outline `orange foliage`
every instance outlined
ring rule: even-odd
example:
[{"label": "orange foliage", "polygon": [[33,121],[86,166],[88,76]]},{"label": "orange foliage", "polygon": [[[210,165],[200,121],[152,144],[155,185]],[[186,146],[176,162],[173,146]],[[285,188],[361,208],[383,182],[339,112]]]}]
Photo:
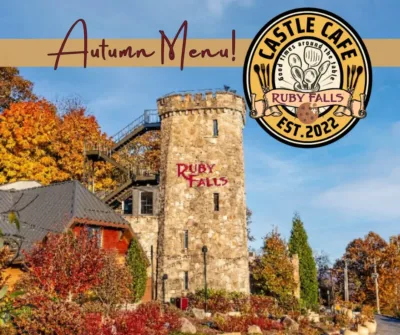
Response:
[{"label": "orange foliage", "polygon": [[146,170],[152,172],[158,172],[160,165],[160,130],[154,130],[146,133],[138,137],[133,140],[121,150],[115,154],[115,159],[123,165],[132,169],[134,173],[136,173],[135,169],[141,169]]},{"label": "orange foliage", "polygon": [[45,184],[55,181],[59,181],[67,179],[68,175],[59,170],[57,166],[56,155],[54,148],[53,141],[57,133],[59,122],[53,106],[46,101],[42,100],[37,102],[22,102],[11,104],[10,108],[3,111],[0,115],[0,183],[12,182],[23,179],[35,180]]},{"label": "orange foliage", "polygon": [[[73,109],[64,114],[60,117],[61,121],[54,146],[58,155],[57,163],[60,169],[69,175],[69,178],[82,181],[84,176],[84,143],[111,143],[108,139],[106,135],[102,133],[96,119],[93,115],[86,115],[84,107],[78,107],[77,109]],[[103,162],[97,162],[95,165],[95,190],[111,189],[114,184],[112,177],[112,166]]]},{"label": "orange foliage", "polygon": [[[56,109],[53,105],[45,100],[34,102],[22,102],[14,103],[0,114],[0,184],[22,180],[35,180],[45,185],[50,183],[73,179],[83,181],[84,163],[83,149],[85,140],[98,141],[108,141],[106,135],[101,133],[99,126],[94,116],[86,116],[84,108],[74,109],[61,116],[57,114]],[[109,164],[101,163],[96,163],[95,170],[97,190],[112,188],[114,182],[111,177],[112,168]]]},{"label": "orange foliage", "polygon": [[[382,309],[389,313],[394,314],[399,313],[400,299],[400,235],[392,237],[389,243],[388,243],[376,233],[370,232],[363,238],[356,239],[349,243],[346,249],[345,257],[348,258],[350,299],[351,301],[363,304],[368,304],[374,306],[376,301],[375,288],[375,283],[373,275],[375,261],[378,275],[379,291],[380,301]],[[343,287],[343,271],[344,265],[343,261],[338,261],[335,265],[335,275],[337,279],[337,287]]]}]

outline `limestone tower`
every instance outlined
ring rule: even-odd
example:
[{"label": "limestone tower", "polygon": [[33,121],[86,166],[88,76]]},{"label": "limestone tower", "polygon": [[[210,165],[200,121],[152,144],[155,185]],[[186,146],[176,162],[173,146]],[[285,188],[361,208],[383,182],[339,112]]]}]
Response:
[{"label": "limestone tower", "polygon": [[[207,284],[208,288],[249,293],[249,275],[244,181],[243,130],[246,112],[244,98],[230,92],[223,91],[214,93],[210,92],[203,94],[170,95],[157,100],[158,111],[161,119],[161,162],[160,185],[160,213],[157,269],[157,291],[158,299],[165,297],[166,301],[196,290],[204,288],[204,255],[202,251],[203,246],[207,246]],[[169,277],[164,281],[165,292],[162,278],[165,274]]]}]

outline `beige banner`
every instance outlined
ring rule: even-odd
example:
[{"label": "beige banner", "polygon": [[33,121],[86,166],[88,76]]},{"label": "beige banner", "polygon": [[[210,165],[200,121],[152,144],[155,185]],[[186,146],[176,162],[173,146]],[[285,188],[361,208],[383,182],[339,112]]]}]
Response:
[{"label": "beige banner", "polygon": [[[170,53],[166,42],[162,53],[162,38],[157,39],[105,39],[88,39],[86,67],[157,67],[161,66],[174,67],[230,67],[242,67],[251,39],[236,39],[234,49],[232,43],[232,39],[187,39],[183,49],[183,40],[177,40],[173,48],[174,59],[170,59]],[[56,58],[64,39],[0,39],[0,66],[35,67],[55,67]],[[372,65],[378,67],[395,67],[400,66],[400,39],[366,39],[364,41],[370,54]],[[78,54],[65,54],[60,56],[58,67],[84,67],[84,39],[69,39],[65,45],[64,52],[82,52]]]},{"label": "beige banner", "polygon": [[298,108],[303,104],[310,104],[311,107],[317,114],[318,108],[330,106],[341,106],[335,113],[335,116],[340,117],[345,116],[359,118],[364,118],[366,114],[364,105],[365,95],[360,93],[360,100],[353,100],[353,92],[340,89],[330,89],[317,92],[302,92],[285,89],[275,89],[271,90],[265,89],[263,99],[255,101],[256,95],[252,93],[252,102],[251,100],[252,109],[250,114],[252,118],[258,118],[266,116],[279,117],[282,113],[275,107],[282,105]]}]

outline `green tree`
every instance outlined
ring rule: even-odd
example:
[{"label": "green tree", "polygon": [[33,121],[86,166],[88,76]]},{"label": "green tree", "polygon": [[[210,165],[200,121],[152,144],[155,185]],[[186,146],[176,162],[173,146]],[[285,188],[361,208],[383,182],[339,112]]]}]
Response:
[{"label": "green tree", "polygon": [[297,254],[299,258],[299,269],[301,293],[301,299],[306,308],[310,308],[315,307],[318,302],[318,290],[317,269],[312,250],[308,242],[308,237],[303,224],[299,215],[295,213],[292,223],[293,224],[289,244],[289,250],[291,255]]},{"label": "green tree", "polygon": [[287,244],[281,237],[277,230],[275,228],[272,232],[268,233],[264,239],[264,244],[262,250],[262,255],[255,262],[252,266],[252,291],[255,293],[272,296],[281,301],[284,300],[293,295],[296,286],[294,278],[294,271],[288,251]]},{"label": "green tree", "polygon": [[133,296],[133,301],[138,302],[143,297],[145,292],[147,279],[147,262],[144,253],[137,240],[133,239],[130,245],[127,256],[127,262],[130,273],[132,277],[132,285],[131,289]]}]

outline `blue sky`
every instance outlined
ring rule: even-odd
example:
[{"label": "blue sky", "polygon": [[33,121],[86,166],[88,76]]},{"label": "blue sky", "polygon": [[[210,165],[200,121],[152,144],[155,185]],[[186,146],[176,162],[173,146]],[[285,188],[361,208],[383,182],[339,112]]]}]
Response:
[{"label": "blue sky", "polygon": [[[312,248],[318,251],[324,250],[334,258],[341,256],[348,242],[373,230],[385,238],[400,232],[400,148],[400,118],[397,107],[400,85],[400,68],[374,68],[372,96],[368,108],[368,117],[358,123],[354,130],[336,143],[318,149],[302,149],[290,147],[275,140],[262,130],[254,120],[248,118],[244,134],[247,204],[254,211],[252,230],[257,239],[253,244],[256,249],[262,245],[262,237],[276,225],[284,237],[289,238],[293,212],[298,211],[304,221]],[[0,12],[0,38],[63,38],[73,22],[82,17],[88,23],[89,38],[159,38],[159,29],[172,36],[184,20],[189,21],[189,38],[229,38],[233,28],[238,38],[252,38],[265,23],[281,12],[298,7],[317,7],[329,10],[341,16],[353,26],[363,38],[400,38],[400,28],[398,14],[400,3],[395,0],[307,1],[209,0],[130,1],[80,0],[59,1],[38,0],[34,1],[9,1]],[[21,68],[21,73],[35,83],[35,92],[51,100],[78,93],[97,119],[105,132],[112,134],[140,115],[144,109],[155,108],[155,98],[172,91],[222,87],[225,83],[242,94],[242,68],[187,68],[183,69],[160,68],[59,68],[56,72],[51,68]]]}]

